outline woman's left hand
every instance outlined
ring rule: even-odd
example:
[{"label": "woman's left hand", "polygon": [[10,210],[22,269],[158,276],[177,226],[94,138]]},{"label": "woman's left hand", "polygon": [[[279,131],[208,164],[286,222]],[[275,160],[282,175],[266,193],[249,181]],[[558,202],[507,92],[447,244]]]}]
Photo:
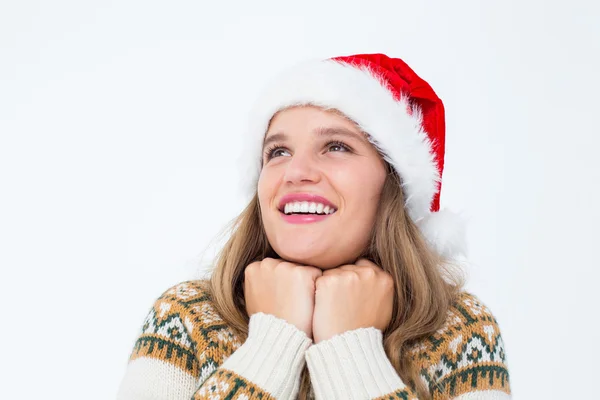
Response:
[{"label": "woman's left hand", "polygon": [[316,279],[315,304],[313,316],[313,336],[315,344],[347,331],[360,328],[375,327],[382,331],[386,329],[391,319],[393,307],[394,289],[393,277],[373,263],[365,259],[359,259],[355,265],[345,265],[329,270],[325,270],[322,275]]}]

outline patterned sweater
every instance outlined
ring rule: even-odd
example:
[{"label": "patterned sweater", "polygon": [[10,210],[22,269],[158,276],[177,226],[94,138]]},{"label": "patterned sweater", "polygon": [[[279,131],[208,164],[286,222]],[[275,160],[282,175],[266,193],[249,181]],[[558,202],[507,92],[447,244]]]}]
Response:
[{"label": "patterned sweater", "polygon": [[[382,332],[375,328],[363,328],[346,332],[316,344],[303,332],[287,322],[272,315],[260,313],[251,315],[247,339],[243,343],[218,315],[200,281],[187,281],[174,286],[157,299],[146,318],[129,360],[118,394],[118,400],[208,399],[213,400],[295,399],[298,394],[301,373],[306,362],[311,380],[312,393],[317,400],[376,399],[417,399],[416,392],[401,380],[384,352]],[[463,291],[449,312],[445,325],[435,333],[410,349],[420,369],[420,375],[434,399],[487,400],[511,399],[504,346],[497,322],[487,307],[472,294]]]}]

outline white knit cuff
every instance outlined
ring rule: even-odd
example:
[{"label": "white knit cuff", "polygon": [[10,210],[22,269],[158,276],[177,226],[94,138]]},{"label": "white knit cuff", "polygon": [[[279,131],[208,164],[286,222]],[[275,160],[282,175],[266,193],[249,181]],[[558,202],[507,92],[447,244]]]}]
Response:
[{"label": "white knit cuff", "polygon": [[312,341],[304,332],[286,321],[269,314],[257,313],[250,316],[248,337],[244,344],[228,357],[222,365],[222,368],[232,371],[268,392],[277,399],[288,399],[295,398],[299,388],[301,372],[304,365],[306,349],[311,345]]},{"label": "white knit cuff", "polygon": [[400,378],[387,357],[383,345],[383,338],[381,330],[371,327],[348,331],[321,342],[310,347],[306,353],[306,359],[315,393],[316,399],[359,399],[376,398],[406,387]]}]

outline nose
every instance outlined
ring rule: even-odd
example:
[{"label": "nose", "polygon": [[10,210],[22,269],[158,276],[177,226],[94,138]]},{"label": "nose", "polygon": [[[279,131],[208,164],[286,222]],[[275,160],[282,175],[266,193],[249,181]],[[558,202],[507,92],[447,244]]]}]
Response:
[{"label": "nose", "polygon": [[315,161],[310,154],[296,152],[291,158],[291,160],[287,163],[284,177],[284,181],[291,184],[314,183],[320,182],[321,175]]}]

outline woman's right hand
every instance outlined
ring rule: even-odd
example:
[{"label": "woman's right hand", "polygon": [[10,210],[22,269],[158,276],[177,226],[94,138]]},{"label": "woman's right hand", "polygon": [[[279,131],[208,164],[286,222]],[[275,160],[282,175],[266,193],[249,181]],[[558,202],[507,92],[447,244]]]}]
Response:
[{"label": "woman's right hand", "polygon": [[312,339],[312,320],[314,308],[315,290],[315,280],[323,274],[320,269],[313,267],[300,265],[278,259],[266,258],[261,261],[254,262],[245,268],[244,293],[248,316],[260,312],[270,314],[287,321],[306,333],[308,337]]}]

